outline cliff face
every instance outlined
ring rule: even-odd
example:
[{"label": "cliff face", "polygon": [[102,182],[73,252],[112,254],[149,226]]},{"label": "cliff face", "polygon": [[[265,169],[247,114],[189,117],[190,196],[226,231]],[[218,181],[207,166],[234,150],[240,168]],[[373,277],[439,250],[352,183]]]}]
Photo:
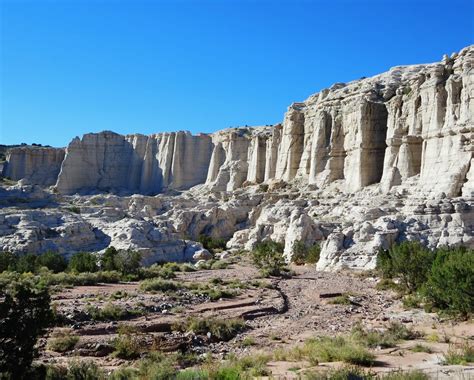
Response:
[{"label": "cliff face", "polygon": [[55,185],[65,153],[64,149],[59,148],[35,147],[28,146],[26,147],[19,147],[8,149],[6,156],[6,163],[3,168],[2,175],[15,180],[19,180],[23,179],[29,182],[46,186]]},{"label": "cliff face", "polygon": [[170,189],[185,189],[205,181],[212,149],[211,138],[206,135],[193,136],[184,132],[158,134],[149,136],[137,135],[124,136],[111,132],[103,132],[96,134],[87,134],[82,139],[76,138],[70,143],[57,180],[57,188],[60,193],[69,194],[77,192],[100,191],[129,192],[134,193],[155,194]]},{"label": "cliff face", "polygon": [[[199,184],[212,191],[232,191],[250,184],[257,184],[271,180],[296,181],[324,188],[337,181],[343,191],[353,193],[369,185],[380,183],[379,190],[385,194],[394,187],[409,184],[410,189],[429,195],[444,194],[449,197],[472,196],[474,189],[473,146],[472,142],[474,98],[474,47],[471,46],[439,63],[396,67],[385,73],[345,84],[339,83],[312,96],[302,103],[295,103],[289,107],[282,124],[270,127],[238,128],[223,130],[210,135],[193,136],[184,132],[158,134],[149,136],[137,135],[122,136],[111,132],[85,135],[82,139],[76,138],[69,145],[57,179],[57,188],[60,193],[68,194],[84,191],[104,191],[154,194],[169,190],[183,190]],[[40,158],[24,152],[9,156],[6,174],[15,179],[26,176],[40,184],[53,184],[60,154],[51,159]],[[24,167],[45,168],[31,175]],[[31,157],[28,166],[23,163],[26,156]],[[41,172],[47,172],[43,179]]]}]

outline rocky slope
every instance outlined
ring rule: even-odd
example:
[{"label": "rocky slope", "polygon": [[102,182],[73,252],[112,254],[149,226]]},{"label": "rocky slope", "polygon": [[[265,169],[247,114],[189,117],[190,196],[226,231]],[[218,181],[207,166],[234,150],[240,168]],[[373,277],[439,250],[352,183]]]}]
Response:
[{"label": "rocky slope", "polygon": [[[211,134],[194,136],[186,132],[123,136],[110,132],[86,135],[71,142],[64,153],[59,149],[29,149],[11,150],[3,174],[20,182],[17,186],[4,189],[2,197],[4,206],[0,229],[0,250],[39,251],[50,249],[68,253],[82,249],[99,250],[110,244],[122,248],[143,249],[149,262],[158,259],[188,259],[200,247],[184,239],[195,239],[202,233],[230,239],[228,248],[251,248],[259,241],[270,238],[286,242],[285,254],[290,256],[293,243],[302,239],[309,244],[322,240],[323,250],[318,268],[373,268],[377,250],[404,239],[417,239],[432,247],[448,244],[474,245],[473,232],[474,217],[473,204],[474,176],[472,135],[474,128],[474,45],[438,63],[396,67],[385,73],[345,84],[339,83],[289,107],[283,122],[275,126],[227,129]],[[64,209],[72,204],[80,208],[82,214],[66,215]],[[31,199],[41,200],[43,209],[32,211]],[[55,185],[49,190],[37,190],[36,185]],[[92,197],[88,194],[101,192],[117,194]],[[76,222],[84,223],[71,234],[69,230]],[[17,199],[24,199],[19,211]],[[188,190],[179,195],[172,194],[176,191]],[[130,194],[159,195],[154,197]]]}]

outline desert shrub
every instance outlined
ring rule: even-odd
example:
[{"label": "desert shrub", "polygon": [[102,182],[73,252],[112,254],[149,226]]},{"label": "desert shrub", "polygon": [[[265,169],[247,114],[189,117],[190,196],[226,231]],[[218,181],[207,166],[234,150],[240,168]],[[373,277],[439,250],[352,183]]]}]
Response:
[{"label": "desert shrub", "polygon": [[344,305],[350,305],[351,303],[351,302],[349,298],[349,294],[343,294],[339,296],[333,298],[328,301],[329,304]]},{"label": "desert shrub", "polygon": [[435,254],[424,247],[418,242],[405,241],[400,244],[393,246],[390,250],[386,251],[382,250],[377,257],[377,268],[384,277],[389,278],[395,277],[399,278],[402,286],[409,292],[413,292],[419,289],[427,280]]},{"label": "desert shrub", "polygon": [[87,313],[90,315],[93,320],[102,321],[106,321],[110,320],[113,321],[122,320],[134,316],[142,315],[143,311],[140,309],[132,309],[111,303],[107,303],[104,307],[90,306],[86,308]]},{"label": "desert shrub", "polygon": [[185,286],[186,288],[191,291],[192,294],[208,297],[211,301],[215,301],[224,298],[233,298],[238,293],[235,291],[231,291],[218,287],[214,287],[204,284],[199,284],[193,283]]},{"label": "desert shrub", "polygon": [[79,341],[79,336],[72,334],[70,330],[63,330],[55,331],[52,336],[48,341],[47,348],[52,351],[59,352],[64,352],[72,350],[76,345]]},{"label": "desert shrub", "polygon": [[246,336],[242,341],[241,344],[243,347],[247,347],[254,346],[256,343],[254,337],[250,336]]},{"label": "desert shrub", "polygon": [[364,347],[344,337],[341,336],[337,337],[320,337],[307,340],[302,346],[298,346],[287,352],[277,352],[276,355],[277,360],[298,360],[305,359],[309,361],[311,365],[316,365],[320,362],[325,362],[342,361],[346,363],[365,366],[371,366],[374,362],[375,356]]},{"label": "desert shrub", "polygon": [[50,297],[47,289],[38,287],[31,281],[24,280],[20,281],[14,281],[0,288],[0,372],[14,379],[22,379],[30,368],[34,357],[36,354],[35,345],[39,336],[43,334],[46,328],[51,324],[53,317],[50,305]]},{"label": "desert shrub", "polygon": [[144,291],[153,292],[158,291],[165,292],[170,291],[174,291],[178,289],[178,285],[174,282],[173,281],[169,281],[158,278],[156,279],[149,279],[141,281],[140,285],[140,289]]},{"label": "desert shrub", "polygon": [[84,272],[97,272],[99,269],[96,256],[94,254],[86,252],[81,252],[73,255],[70,260],[68,265],[68,269],[73,272],[83,273]]},{"label": "desert shrub", "polygon": [[159,352],[153,352],[145,359],[140,361],[139,370],[139,379],[147,379],[166,380],[175,378],[177,364],[173,357],[166,356]]},{"label": "desert shrub", "polygon": [[283,254],[284,245],[280,243],[271,241],[267,241],[258,244],[252,253],[253,263],[259,268],[262,275],[266,277],[271,276],[287,276],[289,272],[284,259]]},{"label": "desert shrub", "polygon": [[305,371],[302,378],[305,380],[364,380],[375,379],[375,376],[363,369],[359,367],[355,366],[349,366],[345,367],[323,371]]},{"label": "desert shrub", "polygon": [[68,368],[64,366],[50,365],[46,368],[45,380],[63,380],[67,379],[68,369]]},{"label": "desert shrub", "polygon": [[443,360],[443,364],[448,365],[465,365],[470,363],[474,363],[474,345],[466,341],[460,345],[450,347],[446,354],[444,356]]},{"label": "desert shrub", "polygon": [[81,211],[79,207],[75,206],[70,206],[72,207],[67,207],[67,211],[68,210],[73,213],[80,214],[81,214]]},{"label": "desert shrub", "polygon": [[42,254],[37,257],[36,262],[37,267],[45,267],[54,272],[55,273],[63,272],[67,267],[67,262],[65,258],[61,254],[54,252],[49,251]]},{"label": "desert shrub", "polygon": [[211,264],[210,269],[215,270],[221,269],[225,269],[229,267],[230,263],[229,261],[225,260],[217,260]]},{"label": "desert shrub", "polygon": [[209,250],[209,252],[214,253],[217,251],[222,250],[226,248],[226,240],[221,238],[213,238],[209,236],[202,234],[198,236],[198,241],[202,244],[205,249]]},{"label": "desert shrub", "polygon": [[425,345],[421,344],[417,344],[409,349],[413,352],[417,352],[432,353],[432,349],[429,347]]},{"label": "desert shrub", "polygon": [[399,323],[393,322],[384,331],[374,330],[365,330],[362,325],[358,324],[352,329],[351,334],[352,339],[363,346],[371,348],[377,348],[375,347],[386,348],[395,347],[398,342],[402,340],[411,340],[420,337],[420,333],[414,331]]},{"label": "desert shrub", "polygon": [[474,312],[474,251],[467,250],[463,248],[457,248],[455,249],[441,249],[438,251],[426,284],[424,291],[428,303],[436,308],[463,315],[467,315]]},{"label": "desert shrub", "polygon": [[320,253],[320,248],[319,244],[315,244],[311,246],[307,246],[303,241],[295,241],[292,248],[292,255],[291,259],[295,264],[300,265],[307,264],[305,263],[311,264],[315,264],[319,261]]},{"label": "desert shrub", "polygon": [[94,362],[86,360],[81,361],[77,360],[72,362],[69,367],[66,379],[69,380],[105,380],[106,378],[105,374]]},{"label": "desert shrub", "polygon": [[118,336],[113,341],[114,352],[114,356],[118,357],[122,359],[135,359],[139,357],[142,351],[141,341],[138,335],[138,331],[130,326],[121,325],[123,326],[119,326],[118,332]]},{"label": "desert shrub", "polygon": [[158,278],[168,279],[172,279],[176,277],[175,272],[174,270],[170,268],[165,266],[166,265],[153,264],[152,266],[145,268],[140,268],[139,273],[139,277],[143,279],[150,279],[160,277]]},{"label": "desert shrub", "polygon": [[390,372],[381,378],[384,380],[427,380],[431,378],[426,374],[419,370],[414,370],[406,371],[399,370]]},{"label": "desert shrub", "polygon": [[211,334],[211,339],[219,341],[228,341],[234,337],[245,328],[245,322],[241,319],[228,319],[206,318],[193,318],[191,317],[174,325],[173,329],[178,331],[187,332],[193,332],[199,335],[204,335]]},{"label": "desert shrub", "polygon": [[104,272],[99,272],[91,273],[87,272],[81,273],[67,273],[63,272],[55,274],[51,273],[45,273],[41,274],[41,281],[46,285],[80,286],[87,285],[94,285],[98,283],[118,283],[121,279],[121,274],[113,271],[109,272],[102,271]]}]

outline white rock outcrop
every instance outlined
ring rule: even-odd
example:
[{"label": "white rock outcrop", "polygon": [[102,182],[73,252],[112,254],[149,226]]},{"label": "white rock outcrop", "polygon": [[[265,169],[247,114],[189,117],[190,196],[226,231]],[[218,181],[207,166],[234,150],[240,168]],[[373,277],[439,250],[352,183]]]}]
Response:
[{"label": "white rock outcrop", "polygon": [[23,179],[29,183],[46,186],[55,185],[65,154],[65,150],[61,148],[41,147],[29,146],[23,147],[16,147],[8,150],[6,158],[6,163],[3,168],[2,175],[13,180],[19,180]]},{"label": "white rock outcrop", "polygon": [[[295,241],[321,245],[321,257],[317,266],[321,270],[344,268],[374,268],[378,250],[404,240],[417,240],[432,248],[448,245],[474,246],[474,69],[474,45],[438,63],[395,67],[380,75],[347,83],[339,83],[289,107],[282,123],[272,126],[232,128],[196,136],[183,132],[124,136],[111,132],[88,134],[73,140],[65,150],[22,148],[10,150],[3,174],[19,181],[15,187],[0,187],[0,250],[43,252],[50,249],[67,254],[81,250],[100,250],[109,245],[122,249],[135,249],[143,252],[145,264],[162,260],[200,260],[207,256],[199,243],[193,242],[201,234],[228,239],[228,249],[252,249],[258,242],[270,239],[285,243],[285,258],[290,259]],[[38,190],[34,185],[56,185],[57,194],[47,189]],[[74,213],[71,205],[79,205],[81,214]]]}]

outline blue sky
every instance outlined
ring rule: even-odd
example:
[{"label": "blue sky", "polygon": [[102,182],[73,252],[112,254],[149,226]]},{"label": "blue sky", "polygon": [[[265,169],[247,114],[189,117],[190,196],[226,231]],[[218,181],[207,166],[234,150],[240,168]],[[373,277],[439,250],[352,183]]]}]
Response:
[{"label": "blue sky", "polygon": [[287,106],[337,82],[347,81],[380,73],[395,65],[431,62],[473,43],[474,31],[474,9],[472,0],[429,1],[417,0],[316,1],[158,0],[66,0],[44,1],[0,0],[1,54],[0,65],[0,144],[37,143],[64,146],[75,136],[103,130],[149,134],[163,131],[188,130],[195,132],[210,132],[231,126],[272,124],[281,121]]}]

